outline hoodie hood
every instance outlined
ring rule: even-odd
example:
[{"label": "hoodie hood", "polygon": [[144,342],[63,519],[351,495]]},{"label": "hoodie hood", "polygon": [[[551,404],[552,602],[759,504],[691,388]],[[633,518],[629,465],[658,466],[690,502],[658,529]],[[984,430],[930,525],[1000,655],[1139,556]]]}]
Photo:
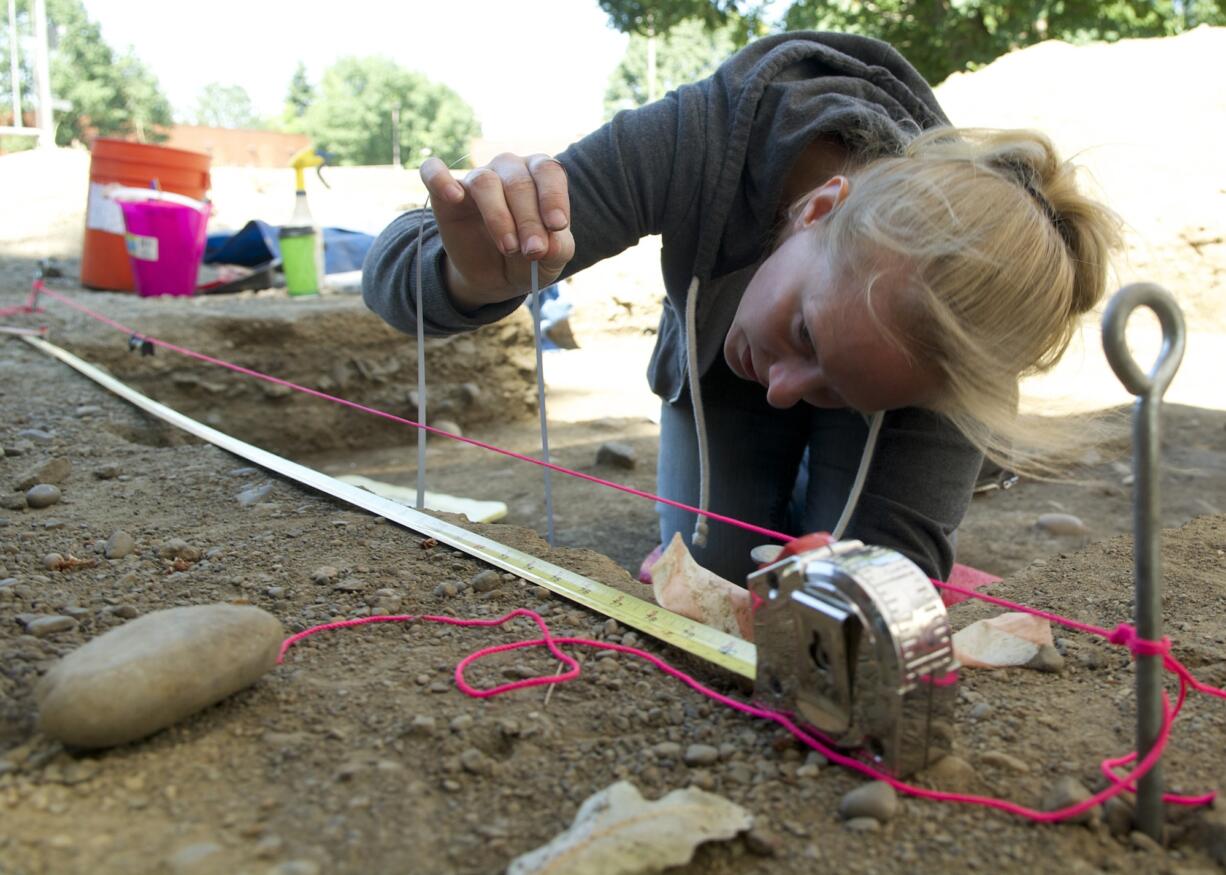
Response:
[{"label": "hoodie hood", "polygon": [[703,281],[756,263],[773,234],[784,180],[807,145],[819,135],[836,135],[861,159],[897,153],[923,129],[949,123],[926,82],[893,48],[879,41],[842,34],[798,32],[759,39],[724,63],[709,81],[693,87],[705,93],[692,96],[704,102],[709,136],[697,249],[691,273]]},{"label": "hoodie hood", "polygon": [[[661,349],[677,339],[676,312],[666,306],[650,376],[654,389],[673,402],[688,382],[696,429],[700,486],[699,509],[709,508],[710,463],[700,379],[719,353],[750,273],[769,251],[784,184],[803,149],[819,135],[836,135],[861,161],[897,152],[924,128],[948,123],[926,81],[889,45],[853,35],[805,32],[779,35],[757,41],[722,65],[710,80],[678,90],[681,108],[701,101],[708,133],[696,247],[683,300],[671,302],[684,312],[683,364],[672,358],[685,378],[660,392]],[[854,510],[872,456],[882,416],[874,416],[860,469],[835,535],[840,537]],[[706,543],[706,516],[700,513],[691,540],[696,546]]]}]

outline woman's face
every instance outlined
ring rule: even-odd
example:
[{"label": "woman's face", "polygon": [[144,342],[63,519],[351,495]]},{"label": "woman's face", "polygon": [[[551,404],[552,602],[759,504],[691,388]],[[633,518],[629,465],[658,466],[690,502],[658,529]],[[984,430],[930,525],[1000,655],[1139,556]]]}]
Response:
[{"label": "woman's face", "polygon": [[742,298],[725,342],[724,355],[732,371],[742,378],[757,381],[767,388],[767,401],[776,408],[788,408],[802,401],[821,408],[849,408],[869,412],[924,404],[939,391],[940,379],[935,369],[909,360],[880,327],[878,318],[890,325],[892,300],[903,291],[897,273],[886,273],[872,291],[878,319],[870,312],[866,295],[845,272],[833,268],[819,223],[849,192],[846,179],[837,177],[811,194],[793,223],[792,232],[756,272]]}]

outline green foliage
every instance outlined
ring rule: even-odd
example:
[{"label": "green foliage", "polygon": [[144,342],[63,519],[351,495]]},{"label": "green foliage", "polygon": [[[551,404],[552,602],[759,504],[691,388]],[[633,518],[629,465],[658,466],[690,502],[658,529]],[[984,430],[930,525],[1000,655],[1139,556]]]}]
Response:
[{"label": "green foliage", "polygon": [[782,20],[786,30],[811,29],[857,33],[881,39],[895,46],[930,82],[937,83],[952,73],[983,65],[1012,50],[1051,38],[1074,42],[1171,35],[1197,23],[1226,23],[1221,4],[1215,0],[1113,0],[1107,3],[1093,3],[1086,0],[1024,0],[1020,2],[992,2],[988,0],[880,0],[864,3],[847,0],[794,0]]},{"label": "green foliage", "polygon": [[[1226,0],[1109,0],[1103,4],[1083,0],[811,0],[792,0],[776,30],[829,30],[868,35],[893,44],[930,82],[937,83],[953,72],[979,67],[1014,49],[1049,39],[1079,42],[1173,35],[1200,24],[1226,25]],[[738,47],[766,29],[764,0],[598,0],[612,27],[624,33],[665,35],[684,21],[698,21],[711,30],[734,23],[733,37]]]},{"label": "green foliage", "polygon": [[[697,19],[676,24],[663,38],[657,38],[657,83],[661,94],[686,83],[697,81],[711,74],[721,62],[735,52],[738,23],[733,22],[711,31]],[[649,37],[632,32],[624,57],[612,74],[605,95],[605,117],[610,118],[618,111],[643,105],[648,101],[647,68],[647,45]]]},{"label": "green foliage", "polygon": [[598,0],[599,6],[609,17],[610,26],[621,32],[646,36],[667,34],[683,22],[697,21],[711,31],[735,24],[737,45],[742,45],[759,29],[766,4],[765,0]]},{"label": "green foliage", "polygon": [[194,123],[199,125],[224,128],[256,128],[263,127],[255,111],[249,95],[241,85],[212,82],[204,86],[198,94],[194,115]]},{"label": "green foliage", "polygon": [[[160,129],[172,123],[171,108],[151,71],[130,49],[119,56],[103,41],[98,24],[90,20],[80,0],[47,0],[48,29],[51,33],[50,68],[52,94],[56,104],[66,103],[69,109],[56,111],[56,143],[60,145],[82,142],[94,134],[111,137],[134,137],[143,141],[158,141],[166,139]],[[20,58],[23,106],[28,110],[34,106],[33,63],[32,51],[22,49]],[[24,36],[33,34],[30,0],[18,0],[17,32]],[[7,15],[0,30],[0,69],[9,71]]]},{"label": "green foliage", "polygon": [[433,154],[450,164],[466,156],[472,139],[481,133],[471,108],[451,89],[382,57],[350,57],[341,59],[324,72],[318,98],[306,109],[302,126],[319,147],[331,153],[336,164],[390,164],[392,160],[392,107],[399,107],[398,137],[403,161],[413,166]]},{"label": "green foliage", "polygon": [[283,126],[290,129],[300,126],[301,121],[305,116],[307,111],[316,99],[316,92],[307,75],[305,64],[300,61],[297,65],[291,79],[288,89],[282,119]]}]

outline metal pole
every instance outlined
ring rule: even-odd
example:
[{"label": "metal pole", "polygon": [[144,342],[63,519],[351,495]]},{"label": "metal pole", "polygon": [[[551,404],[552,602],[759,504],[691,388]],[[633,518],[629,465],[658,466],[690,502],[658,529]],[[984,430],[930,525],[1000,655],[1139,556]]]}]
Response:
[{"label": "metal pole", "polygon": [[391,110],[392,142],[392,164],[399,168],[402,168],[401,159],[399,129],[399,120],[400,110],[399,106],[393,106]]},{"label": "metal pole", "polygon": [[[1155,284],[1140,283],[1122,288],[1110,301],[1103,317],[1103,343],[1106,357],[1125,388],[1138,398],[1134,408],[1134,500],[1135,620],[1138,635],[1144,640],[1157,641],[1162,637],[1162,598],[1160,476],[1160,420],[1162,397],[1178,369],[1185,348],[1185,327],[1182,314],[1172,295]],[[1136,656],[1137,754],[1140,759],[1151,750],[1159,735],[1163,717],[1162,657],[1156,653]],[[1149,374],[1142,374],[1126,344],[1126,324],[1133,311],[1143,305],[1156,313],[1162,328],[1162,347]],[[1136,826],[1155,841],[1163,841],[1163,782],[1160,761],[1138,781]]]},{"label": "metal pole", "polygon": [[34,45],[35,61],[35,81],[38,99],[37,106],[37,126],[40,130],[39,141],[40,147],[54,147],[55,129],[53,114],[49,62],[49,49],[46,7],[46,0],[33,0],[33,11],[35,35]]},{"label": "metal pole", "polygon": [[17,23],[16,0],[8,0],[10,63],[12,119],[11,126],[16,127],[22,127],[24,123],[22,118],[21,103],[20,70],[18,56],[18,42]]}]

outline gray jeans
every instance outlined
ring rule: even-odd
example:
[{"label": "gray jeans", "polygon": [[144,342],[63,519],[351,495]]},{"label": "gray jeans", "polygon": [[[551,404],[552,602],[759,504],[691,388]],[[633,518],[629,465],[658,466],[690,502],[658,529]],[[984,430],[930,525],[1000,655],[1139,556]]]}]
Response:
[{"label": "gray jeans", "polygon": [[[737,378],[720,357],[702,381],[711,462],[710,511],[796,536],[833,528],[842,511],[858,467],[868,428],[865,416],[852,410],[822,410],[802,403],[783,411],[768,406],[762,386]],[[846,536],[901,551],[932,576],[947,576],[953,561],[952,535],[968,506],[982,457],[946,420],[928,411],[910,408],[888,412],[879,437],[877,453]],[[662,542],[666,546],[679,531],[697,562],[725,578],[741,584],[755,567],[748,553],[770,539],[718,521],[710,521],[707,545],[695,549],[691,543],[696,514],[657,504]],[[697,506],[699,493],[698,453],[693,414],[687,395],[682,404],[662,404],[657,486],[660,496]]]}]

